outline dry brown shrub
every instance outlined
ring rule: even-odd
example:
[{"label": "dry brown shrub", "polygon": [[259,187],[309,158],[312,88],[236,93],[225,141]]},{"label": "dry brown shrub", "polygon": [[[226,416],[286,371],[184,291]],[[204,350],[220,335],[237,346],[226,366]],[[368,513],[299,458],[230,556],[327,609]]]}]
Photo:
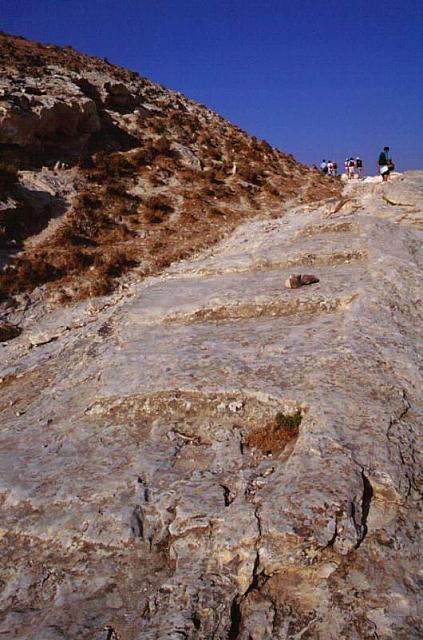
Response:
[{"label": "dry brown shrub", "polygon": [[215,185],[207,185],[200,190],[200,195],[203,197],[207,198],[217,197],[218,191],[218,190]]},{"label": "dry brown shrub", "polygon": [[136,169],[136,168],[154,164],[157,159],[161,157],[176,159],[178,158],[178,154],[167,137],[163,136],[156,140],[150,139],[144,140],[141,146],[127,155],[127,163],[125,171],[127,176]]},{"label": "dry brown shrub", "polygon": [[220,185],[225,184],[226,180],[226,174],[220,169],[212,169],[208,171],[207,170],[207,175],[211,184],[214,185]]},{"label": "dry brown shrub", "polygon": [[173,212],[174,208],[171,203],[170,199],[164,195],[160,194],[158,195],[152,196],[145,200],[145,206],[152,211],[159,212],[165,214],[169,214]]},{"label": "dry brown shrub", "polygon": [[76,208],[80,207],[84,209],[90,210],[94,210],[100,208],[101,204],[101,200],[96,196],[87,191],[84,191],[79,193],[76,199],[75,206]]},{"label": "dry brown shrub", "polygon": [[157,153],[157,155],[161,155],[171,157],[176,157],[177,155],[174,149],[172,148],[170,140],[166,136],[162,136],[154,143],[154,148]]},{"label": "dry brown shrub", "polygon": [[75,273],[80,273],[93,264],[93,256],[71,246],[70,247],[66,247],[61,250],[56,248],[49,254],[49,262],[57,272],[63,275],[69,275]]},{"label": "dry brown shrub", "polygon": [[217,207],[215,206],[210,206],[210,208],[209,210],[212,215],[219,216],[225,216],[225,211],[223,211]]},{"label": "dry brown shrub", "polygon": [[157,173],[152,171],[147,176],[148,179],[151,186],[156,187],[162,186],[166,185],[166,180],[161,176]]},{"label": "dry brown shrub", "polygon": [[300,411],[292,415],[285,415],[281,413],[277,413],[274,419],[263,426],[258,427],[252,430],[248,435],[246,439],[247,446],[258,449],[266,454],[278,454],[285,448],[286,444],[298,436],[298,432],[302,417]]},{"label": "dry brown shrub", "polygon": [[158,156],[155,163],[155,170],[160,173],[160,176],[166,179],[172,178],[175,173],[177,167],[177,163],[174,158],[165,156]]},{"label": "dry brown shrub", "polygon": [[128,162],[131,166],[131,168],[128,167],[127,175],[133,173],[137,167],[141,167],[146,166],[153,163],[155,158],[157,155],[154,148],[154,143],[150,140],[143,141],[143,145],[131,152]]},{"label": "dry brown shrub", "polygon": [[163,222],[163,218],[155,214],[148,214],[147,217],[148,221],[153,224],[159,224]]},{"label": "dry brown shrub", "polygon": [[157,134],[161,135],[165,133],[167,129],[167,125],[165,121],[163,119],[157,118],[156,118],[153,124],[154,129]]},{"label": "dry brown shrub", "polygon": [[169,118],[170,124],[175,125],[182,125],[185,123],[186,115],[179,112],[175,112],[171,114]]},{"label": "dry brown shrub", "polygon": [[132,175],[137,165],[137,156],[134,154],[127,154],[123,152],[108,153],[106,152],[99,152],[93,158],[95,165],[96,171],[93,175],[94,179],[111,177],[118,178]]},{"label": "dry brown shrub", "polygon": [[126,199],[131,200],[139,200],[138,196],[136,196],[128,192],[126,184],[121,182],[114,182],[106,185],[105,190],[107,196]]},{"label": "dry brown shrub", "polygon": [[120,276],[126,271],[128,267],[133,267],[137,264],[134,260],[130,260],[123,249],[110,249],[107,251],[96,254],[94,261],[94,266],[96,273],[96,275],[106,280]]},{"label": "dry brown shrub", "polygon": [[260,168],[248,163],[244,161],[237,166],[237,172],[245,181],[257,186],[261,186],[265,181],[265,179]]},{"label": "dry brown shrub", "polygon": [[97,196],[88,192],[82,192],[76,201],[74,208],[67,218],[67,225],[71,232],[77,236],[81,236],[93,240],[105,229],[113,229],[118,225],[117,220],[115,220],[113,208],[109,214],[106,210],[106,204]]},{"label": "dry brown shrub", "polygon": [[21,256],[15,259],[11,265],[0,275],[0,297],[6,298],[10,295],[33,289],[37,286],[56,280],[63,276],[64,272],[57,268],[49,262],[44,252],[39,252],[38,254],[29,256]]},{"label": "dry brown shrub", "polygon": [[67,302],[73,299],[83,300],[89,298],[97,296],[106,295],[112,291],[112,284],[111,280],[107,279],[102,280],[97,277],[93,277],[92,279],[88,279],[78,282],[77,286],[74,289],[73,294],[68,296],[64,302]]},{"label": "dry brown shrub", "polygon": [[72,223],[72,220],[70,220],[61,226],[56,233],[54,239],[54,243],[58,245],[62,245],[85,246],[98,246],[98,243],[94,240],[83,235],[80,231],[78,226]]}]

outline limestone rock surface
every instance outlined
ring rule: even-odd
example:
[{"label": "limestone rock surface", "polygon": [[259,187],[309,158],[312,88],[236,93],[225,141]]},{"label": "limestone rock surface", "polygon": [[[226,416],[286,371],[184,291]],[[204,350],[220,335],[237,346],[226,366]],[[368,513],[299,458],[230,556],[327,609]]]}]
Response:
[{"label": "limestone rock surface", "polygon": [[0,87],[1,94],[0,109],[0,144],[12,144],[20,146],[26,146],[59,133],[69,137],[94,132],[100,130],[100,124],[96,106],[93,100],[87,98],[75,84],[63,78],[53,76],[43,80],[32,87],[27,84],[23,89],[13,77],[2,80]]},{"label": "limestone rock surface", "polygon": [[[347,186],[342,200],[317,206],[297,205],[280,218],[248,221],[215,247],[170,267],[160,276],[132,283],[111,295],[48,313],[42,305],[10,309],[9,321],[19,323],[22,335],[1,345],[0,398],[1,444],[1,637],[28,640],[73,638],[96,640],[210,639],[267,640],[408,640],[421,638],[421,543],[422,305],[422,268],[423,172],[401,175],[387,185],[373,182]],[[290,291],[283,284],[293,269],[299,273],[314,272],[320,282]],[[300,415],[300,424],[279,442],[277,427]]]}]

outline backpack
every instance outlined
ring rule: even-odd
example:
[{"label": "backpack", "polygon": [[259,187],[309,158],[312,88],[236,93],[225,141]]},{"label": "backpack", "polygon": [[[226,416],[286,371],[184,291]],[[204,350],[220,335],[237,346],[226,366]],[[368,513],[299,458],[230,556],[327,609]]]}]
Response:
[{"label": "backpack", "polygon": [[378,162],[379,166],[382,166],[387,165],[387,159],[385,153],[386,152],[381,152],[379,156]]},{"label": "backpack", "polygon": [[348,163],[348,167],[355,167],[355,163],[354,160],[350,160]]},{"label": "backpack", "polygon": [[357,169],[358,168],[362,168],[362,161],[361,159],[357,159],[356,162]]}]

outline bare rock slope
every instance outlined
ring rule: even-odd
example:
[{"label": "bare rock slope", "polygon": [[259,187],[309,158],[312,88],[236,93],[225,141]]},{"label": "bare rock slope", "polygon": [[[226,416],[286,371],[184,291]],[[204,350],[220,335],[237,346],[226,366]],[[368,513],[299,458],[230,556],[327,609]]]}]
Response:
[{"label": "bare rock slope", "polygon": [[[423,637],[419,616],[421,497],[419,442],[422,419],[421,302],[423,193],[423,172],[401,175],[386,186],[372,182],[349,186],[341,199],[317,205],[297,204],[281,218],[248,220],[213,248],[113,294],[44,315],[36,307],[17,311],[9,317],[22,327],[21,335],[3,345],[0,392],[2,499],[1,636],[29,640],[49,639],[142,640],[164,639],[295,640],[409,640]],[[298,289],[286,289],[283,284],[290,273],[314,273],[321,282]]]}]

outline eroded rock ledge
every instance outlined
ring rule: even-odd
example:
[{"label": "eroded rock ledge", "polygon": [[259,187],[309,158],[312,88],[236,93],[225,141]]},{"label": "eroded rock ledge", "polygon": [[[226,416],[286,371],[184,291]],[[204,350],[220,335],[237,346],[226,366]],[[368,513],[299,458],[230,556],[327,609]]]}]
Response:
[{"label": "eroded rock ledge", "polygon": [[[31,308],[20,313],[21,335],[2,345],[0,396],[2,451],[2,635],[24,640],[71,638],[137,640],[186,638],[243,640],[298,639],[420,639],[418,552],[421,511],[419,473],[419,429],[422,419],[421,373],[422,173],[413,173],[384,186],[372,182],[351,186],[345,206],[299,207],[280,219],[248,222],[211,251],[112,296],[45,315]],[[320,283],[289,291],[283,285],[294,263],[300,274],[311,261]]]}]

